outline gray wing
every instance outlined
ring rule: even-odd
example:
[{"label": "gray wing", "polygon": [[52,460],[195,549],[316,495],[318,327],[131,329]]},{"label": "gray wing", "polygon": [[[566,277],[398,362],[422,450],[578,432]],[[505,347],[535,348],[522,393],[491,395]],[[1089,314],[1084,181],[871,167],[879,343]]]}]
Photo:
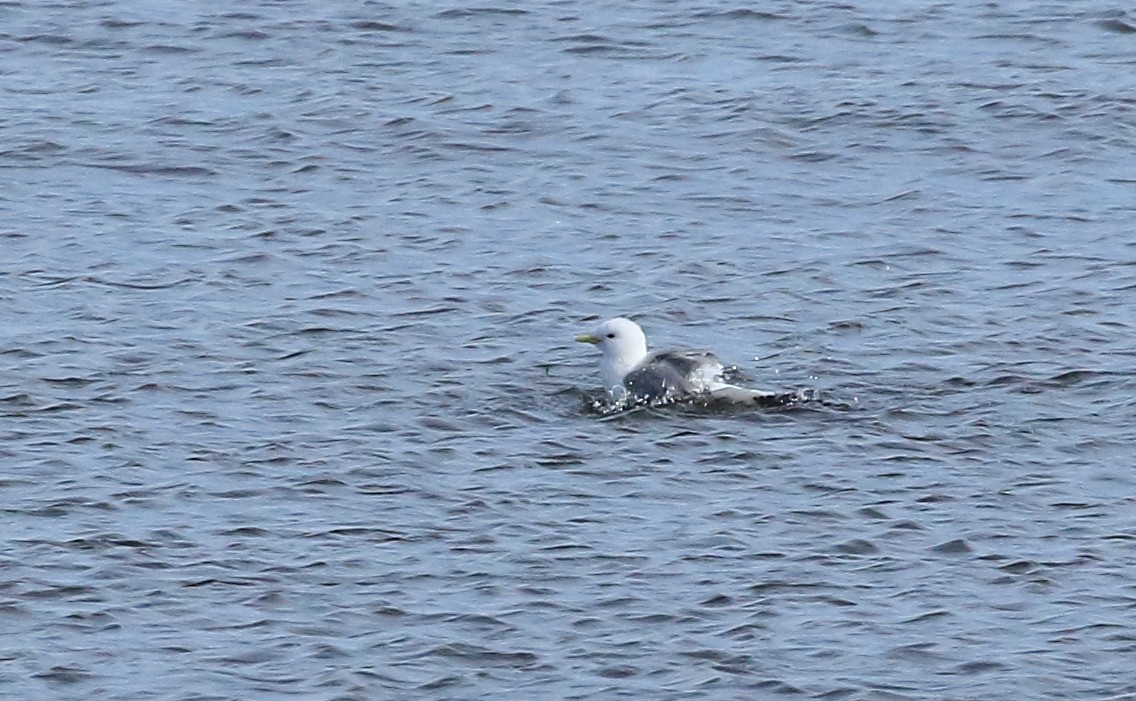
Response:
[{"label": "gray wing", "polygon": [[632,396],[650,400],[683,396],[706,390],[705,383],[714,378],[720,378],[723,369],[721,361],[711,352],[697,350],[674,350],[654,353],[625,376],[624,384]]}]

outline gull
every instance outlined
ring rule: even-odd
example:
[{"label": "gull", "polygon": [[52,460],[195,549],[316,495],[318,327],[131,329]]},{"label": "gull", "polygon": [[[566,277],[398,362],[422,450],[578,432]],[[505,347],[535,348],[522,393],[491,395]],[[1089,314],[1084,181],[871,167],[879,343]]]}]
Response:
[{"label": "gull", "polygon": [[779,406],[792,403],[795,393],[781,394],[745,388],[729,383],[725,378],[736,369],[726,367],[713,353],[704,350],[684,349],[649,352],[644,332],[638,324],[626,318],[619,317],[603,321],[593,332],[576,336],[577,341],[595,345],[601,352],[600,375],[609,400],[614,404],[637,403],[662,403],[694,399],[720,400],[731,403],[744,403],[765,406]]}]

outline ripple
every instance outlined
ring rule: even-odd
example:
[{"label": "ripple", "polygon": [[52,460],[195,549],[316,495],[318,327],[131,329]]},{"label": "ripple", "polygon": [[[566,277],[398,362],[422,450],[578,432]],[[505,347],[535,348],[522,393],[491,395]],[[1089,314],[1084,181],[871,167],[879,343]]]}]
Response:
[{"label": "ripple", "polygon": [[[1126,14],[941,5],[919,10],[596,7],[440,8],[430,14],[317,7],[301,18],[284,5],[210,15],[177,4],[108,14],[102,5],[12,17],[8,43],[4,252],[0,267],[0,376],[6,528],[0,608],[10,634],[9,695],[147,698],[305,696],[604,697],[1112,697],[1134,693],[1130,674],[1112,662],[1131,649],[1131,598],[1116,574],[1132,563],[1130,449],[1133,442],[1130,204],[1129,90]],[[785,410],[727,411],[684,405],[597,415],[595,365],[571,343],[583,319],[631,313],[686,344],[707,336],[764,388],[816,388],[809,401]]]}]

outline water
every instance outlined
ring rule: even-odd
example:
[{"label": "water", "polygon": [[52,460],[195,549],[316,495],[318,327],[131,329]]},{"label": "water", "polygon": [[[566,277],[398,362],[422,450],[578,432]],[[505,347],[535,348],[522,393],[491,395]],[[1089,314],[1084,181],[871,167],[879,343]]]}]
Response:
[{"label": "water", "polygon": [[[529,6],[350,3],[8,3],[0,7],[4,111],[0,118],[0,387],[3,529],[0,574],[0,690],[11,699],[521,699],[544,698],[1113,699],[1136,695],[1136,507],[1131,452],[1136,439],[1133,335],[1136,18],[1106,3],[781,3],[749,9],[733,3],[590,3],[580,0]],[[586,405],[598,382],[593,349],[571,341],[603,316],[633,315],[656,345],[706,345],[774,389],[814,388],[830,401],[788,411],[714,413],[675,408],[600,420]]]}]

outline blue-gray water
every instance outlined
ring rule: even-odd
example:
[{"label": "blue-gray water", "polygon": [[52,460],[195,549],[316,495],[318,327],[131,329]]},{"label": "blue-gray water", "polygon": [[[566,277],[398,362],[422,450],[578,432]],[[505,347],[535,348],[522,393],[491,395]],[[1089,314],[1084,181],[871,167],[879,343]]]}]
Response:
[{"label": "blue-gray water", "polygon": [[[135,2],[0,3],[0,381],[0,695],[7,699],[881,699],[1118,699],[1136,696],[1136,351],[1136,16],[1111,3],[565,2],[485,5],[349,2]],[[633,315],[657,345],[707,345],[772,389],[816,388],[828,402],[779,412],[655,411],[601,420],[584,406],[598,382],[594,349],[571,341],[603,316]]]}]

